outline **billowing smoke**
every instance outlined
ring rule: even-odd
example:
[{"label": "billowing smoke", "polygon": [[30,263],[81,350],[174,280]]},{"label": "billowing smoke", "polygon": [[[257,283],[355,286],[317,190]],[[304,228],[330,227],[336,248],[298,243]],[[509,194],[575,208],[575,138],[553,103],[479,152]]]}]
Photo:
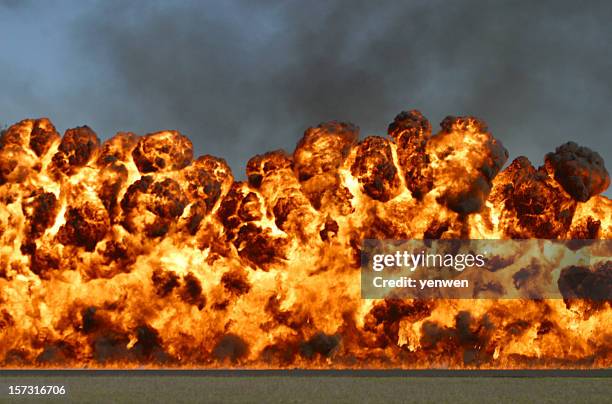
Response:
[{"label": "billowing smoke", "polygon": [[[543,163],[542,156],[570,139],[599,152],[604,159],[612,162],[608,107],[612,104],[611,60],[612,6],[609,2],[590,3],[588,7],[569,1],[541,2],[428,1],[398,2],[377,2],[335,0],[314,5],[306,2],[253,2],[249,1],[136,3],[106,1],[78,7],[63,24],[54,24],[49,32],[68,32],[62,45],[42,53],[31,48],[28,69],[21,69],[9,48],[2,57],[12,80],[1,89],[0,106],[11,116],[1,117],[7,125],[26,116],[50,116],[62,131],[76,122],[88,123],[104,139],[121,129],[141,134],[175,128],[193,140],[195,153],[225,156],[237,177],[244,178],[244,166],[251,155],[282,147],[290,152],[307,125],[336,119],[360,125],[362,136],[384,134],[399,105],[406,109],[418,107],[437,125],[447,114],[476,115],[486,120],[492,133],[511,151],[523,150],[536,167]],[[20,15],[24,22],[9,35],[25,42],[39,26],[51,23],[43,12],[37,18],[34,5],[24,4]],[[38,83],[42,78],[31,72],[42,60],[51,80],[63,83],[51,89]],[[15,3],[6,15],[17,14]]]}]

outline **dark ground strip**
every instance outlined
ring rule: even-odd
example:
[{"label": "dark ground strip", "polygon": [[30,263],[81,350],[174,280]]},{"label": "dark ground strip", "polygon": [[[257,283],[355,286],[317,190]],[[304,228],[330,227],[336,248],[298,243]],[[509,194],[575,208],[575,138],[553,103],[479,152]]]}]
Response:
[{"label": "dark ground strip", "polygon": [[[90,403],[106,402],[185,403],[197,402],[228,403],[380,403],[477,403],[481,402],[506,403],[607,403],[612,395],[612,383],[609,377],[574,377],[566,373],[561,377],[552,377],[546,372],[539,372],[540,376],[534,377],[527,374],[484,376],[482,372],[470,372],[470,376],[460,372],[445,372],[448,376],[433,376],[433,372],[404,372],[391,376],[392,372],[352,372],[353,376],[331,371],[314,371],[284,372],[273,376],[271,372],[201,371],[160,372],[156,371],[107,372],[87,372],[79,371],[41,372],[3,372],[0,378],[0,402],[67,402]],[[66,393],[61,396],[21,396],[9,395],[9,385],[64,386]],[[296,375],[307,377],[290,377]]]}]

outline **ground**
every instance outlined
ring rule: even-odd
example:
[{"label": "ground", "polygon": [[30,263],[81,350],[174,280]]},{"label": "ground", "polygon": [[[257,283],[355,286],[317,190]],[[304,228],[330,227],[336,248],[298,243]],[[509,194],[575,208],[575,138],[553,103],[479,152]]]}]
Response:
[{"label": "ground", "polygon": [[[249,402],[256,403],[305,403],[309,402],[324,403],[404,403],[408,402],[429,403],[466,403],[485,402],[504,403],[611,402],[612,386],[609,372],[584,374],[537,372],[509,373],[469,373],[464,376],[447,372],[435,373],[402,372],[330,373],[295,372],[290,375],[277,372],[254,373],[248,372],[233,376],[231,372],[183,372],[174,374],[170,372],[65,372],[49,373],[41,372],[19,373],[14,371],[0,372],[1,402],[67,402],[90,403],[105,402],[188,403],[192,402],[235,403]],[[10,385],[63,385],[66,389],[66,396],[17,396],[8,394]]]}]

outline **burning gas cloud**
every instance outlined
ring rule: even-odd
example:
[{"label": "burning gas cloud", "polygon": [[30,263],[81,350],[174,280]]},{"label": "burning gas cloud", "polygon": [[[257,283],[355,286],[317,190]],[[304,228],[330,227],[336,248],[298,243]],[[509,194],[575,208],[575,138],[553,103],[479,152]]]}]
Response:
[{"label": "burning gas cloud", "polygon": [[363,239],[612,239],[612,201],[601,195],[611,181],[599,154],[570,141],[546,156],[544,166],[537,168],[521,156],[500,172],[509,154],[480,120],[472,117],[446,117],[436,135],[424,115],[415,110],[400,113],[389,126],[388,137],[371,136],[360,141],[356,125],[332,121],[307,130],[291,156],[280,150],[253,157],[247,164],[247,182],[236,181],[224,160],[208,155],[194,159],[190,140],[174,130],[140,136],[122,132],[102,144],[89,126],[68,129],[62,138],[48,119],[24,120],[10,127],[0,139],[0,362],[3,367],[117,367],[382,368],[469,367],[502,368],[580,367],[599,368],[612,366],[611,299],[593,301],[584,298],[583,286],[595,283],[612,290],[612,260],[591,267],[567,267],[559,281],[564,300],[365,300],[360,297],[360,248]]}]

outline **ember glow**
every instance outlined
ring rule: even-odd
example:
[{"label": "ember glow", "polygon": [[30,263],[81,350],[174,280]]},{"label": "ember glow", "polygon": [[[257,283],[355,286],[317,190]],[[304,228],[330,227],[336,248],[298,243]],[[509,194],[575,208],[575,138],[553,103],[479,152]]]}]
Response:
[{"label": "ember glow", "polygon": [[509,154],[480,120],[472,117],[447,117],[433,136],[430,123],[416,110],[400,113],[389,126],[388,137],[371,136],[359,141],[357,126],[333,121],[308,129],[291,155],[280,150],[253,157],[247,164],[247,182],[236,181],[224,160],[207,155],[194,159],[190,139],[172,130],[141,136],[122,132],[102,144],[90,127],[69,128],[62,138],[48,119],[25,120],[10,127],[0,139],[0,362],[4,368],[60,367],[77,368],[458,368],[608,368],[612,367],[612,310],[610,300],[597,301],[581,298],[579,283],[587,279],[611,287],[612,261],[599,262],[594,268],[573,268],[565,281],[565,300],[367,300],[360,296],[360,248],[363,239],[612,239],[612,200],[600,195],[609,186],[610,179],[599,154],[570,142],[547,155],[542,168],[520,156],[502,171]]}]

